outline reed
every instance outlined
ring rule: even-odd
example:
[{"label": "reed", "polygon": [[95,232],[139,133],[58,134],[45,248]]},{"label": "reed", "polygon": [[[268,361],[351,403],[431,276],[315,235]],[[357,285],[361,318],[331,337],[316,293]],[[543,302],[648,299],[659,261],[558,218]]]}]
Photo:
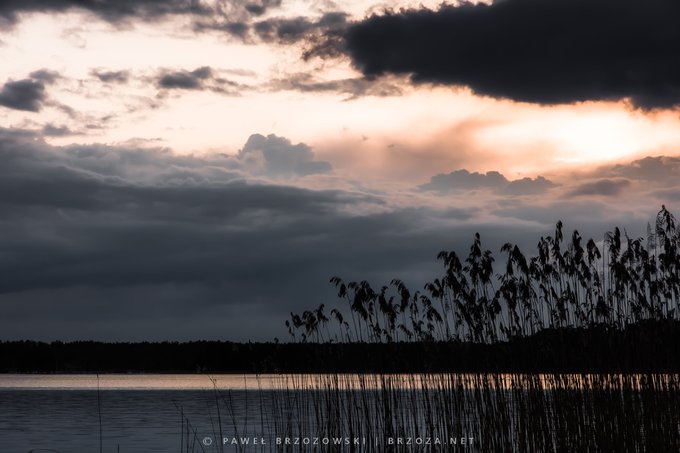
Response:
[{"label": "reed", "polygon": [[[370,374],[284,375],[255,390],[243,391],[250,398],[257,396],[259,408],[244,409],[243,394],[239,400],[220,398],[219,405],[232,405],[228,412],[239,414],[244,424],[239,434],[225,425],[223,432],[226,437],[253,436],[264,437],[269,443],[256,446],[225,446],[224,451],[292,452],[309,451],[357,452],[456,451],[532,452],[611,451],[623,452],[676,451],[680,446],[680,376],[665,374],[442,374]],[[285,443],[284,439],[300,439],[299,445]],[[223,451],[217,444],[204,451]],[[304,445],[304,438],[319,444]]]},{"label": "reed", "polygon": [[[328,374],[284,375],[240,399],[240,409],[233,398],[216,398],[216,403],[227,405],[233,427],[219,433],[260,433],[271,441],[258,449],[263,452],[331,451],[344,452],[468,451],[519,452],[615,452],[674,451],[680,450],[680,376],[676,374],[506,374],[487,373],[388,374]],[[438,254],[444,273],[414,292],[399,278],[377,289],[366,281],[346,282],[337,276],[332,278],[340,303],[291,314],[286,323],[293,342],[338,343],[462,342],[488,344],[534,336],[546,330],[596,328],[607,333],[647,321],[680,320],[680,230],[673,215],[663,205],[645,238],[632,238],[618,227],[605,234],[602,241],[584,240],[577,230],[565,238],[562,221],[556,223],[554,235],[539,238],[535,255],[526,256],[516,244],[505,243],[500,250],[505,262],[499,266],[491,250],[485,250],[477,233],[465,257],[449,250]],[[306,439],[319,445],[276,443],[276,439]],[[248,415],[248,399],[259,401],[257,416]],[[244,426],[239,431],[234,418],[241,412]]]},{"label": "reed", "polygon": [[442,275],[423,285],[423,289],[413,292],[398,278],[376,290],[367,280],[346,282],[339,277],[331,278],[341,304],[332,308],[328,318],[325,304],[298,314],[292,313],[286,323],[291,339],[300,342],[320,342],[362,343],[460,341],[488,344],[533,335],[545,329],[602,327],[621,330],[627,326],[645,321],[680,320],[680,232],[673,214],[663,205],[655,219],[654,227],[648,225],[646,238],[632,238],[618,228],[606,233],[600,244],[592,239],[585,241],[576,229],[565,241],[562,221],[556,223],[554,235],[539,238],[534,256],[526,256],[518,246],[508,242],[499,250],[505,257],[503,266],[494,265],[496,259],[491,251],[483,248],[480,234],[475,234],[467,256],[461,257],[454,251],[441,251],[438,256],[444,267]]}]

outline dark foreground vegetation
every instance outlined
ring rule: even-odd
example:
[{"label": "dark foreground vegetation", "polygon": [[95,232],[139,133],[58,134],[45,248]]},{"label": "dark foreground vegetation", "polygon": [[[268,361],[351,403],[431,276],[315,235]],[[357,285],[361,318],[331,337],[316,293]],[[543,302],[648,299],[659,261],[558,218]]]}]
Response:
[{"label": "dark foreground vegetation", "polygon": [[492,344],[499,341],[532,336],[542,331],[568,328],[599,329],[612,333],[646,321],[680,320],[680,232],[673,214],[662,205],[653,225],[647,224],[647,238],[634,238],[618,228],[606,233],[600,242],[593,239],[585,240],[576,229],[565,239],[562,221],[556,223],[554,235],[539,238],[535,255],[525,255],[518,246],[508,242],[500,249],[505,258],[501,273],[497,271],[493,251],[483,249],[480,235],[476,234],[467,256],[460,256],[454,251],[441,251],[437,257],[444,265],[444,273],[416,291],[410,290],[402,280],[394,279],[388,284],[375,289],[368,281],[346,282],[336,276],[330,280],[337,288],[341,303],[328,311],[325,304],[299,314],[292,313],[286,324],[292,339],[299,342],[388,343],[399,341],[415,342],[458,341]]},{"label": "dark foreground vegetation", "polygon": [[332,343],[239,343],[217,342],[162,343],[113,343],[79,342],[70,343],[8,342],[0,343],[0,372],[74,373],[83,372],[231,372],[239,373],[388,372],[669,372],[680,372],[680,321],[663,320],[642,322],[620,330],[606,327],[548,329],[529,337],[519,337],[506,342],[488,344],[451,341],[447,342],[353,343],[346,344]]},{"label": "dark foreground vegetation", "polygon": [[[676,375],[577,375],[439,374],[361,375],[298,375],[279,380],[274,389],[238,394],[216,390],[212,418],[228,413],[229,423],[219,424],[210,432],[192,432],[191,420],[185,420],[187,444],[182,453],[192,451],[202,436],[208,434],[216,438],[256,436],[265,432],[264,437],[319,440],[318,447],[278,446],[272,442],[259,450],[265,452],[436,452],[455,451],[478,452],[671,452],[680,449],[680,381]],[[207,452],[244,451],[229,445],[202,450]],[[333,445],[333,439],[360,439],[359,445],[345,444]],[[239,417],[236,410],[249,407],[253,409],[241,411]],[[323,446],[324,439],[328,439],[330,445]]]}]

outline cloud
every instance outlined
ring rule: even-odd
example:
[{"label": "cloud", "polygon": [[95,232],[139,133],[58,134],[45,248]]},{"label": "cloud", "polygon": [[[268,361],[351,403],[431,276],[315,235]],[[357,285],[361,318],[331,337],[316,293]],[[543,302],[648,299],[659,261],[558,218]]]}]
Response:
[{"label": "cloud", "polygon": [[571,196],[586,196],[591,195],[610,196],[614,196],[618,195],[631,184],[629,180],[621,179],[616,180],[608,179],[602,179],[597,181],[580,184],[567,194]]},{"label": "cloud", "polygon": [[513,195],[538,195],[543,193],[552,188],[558,185],[540,175],[539,176],[533,179],[528,177],[512,181],[504,188],[504,192]]},{"label": "cloud", "polygon": [[50,70],[42,69],[30,73],[28,78],[15,81],[10,79],[4,84],[0,90],[0,106],[12,109],[33,112],[39,112],[47,100],[46,86],[52,84],[61,77],[59,73]]},{"label": "cloud", "polygon": [[261,20],[255,20],[251,17],[245,17],[241,20],[229,19],[197,22],[194,27],[197,31],[210,30],[216,30],[225,32],[246,42],[261,42],[288,45],[303,42],[305,47],[303,51],[304,57],[337,55],[339,53],[334,51],[335,44],[341,37],[348,24],[348,14],[340,11],[329,11],[318,17],[299,16],[291,17],[273,17]]},{"label": "cloud", "polygon": [[266,20],[255,23],[252,28],[256,35],[263,41],[269,42],[274,41],[289,43],[295,42],[301,39],[314,27],[314,23],[307,18],[303,17],[295,18],[283,18]]},{"label": "cloud", "polygon": [[446,174],[439,174],[432,177],[428,183],[418,186],[421,190],[437,192],[443,194],[451,193],[459,191],[469,191],[483,189],[489,189],[500,193],[514,195],[535,195],[543,193],[549,189],[557,185],[541,176],[533,179],[526,177],[518,180],[510,181],[503,175],[496,171],[490,171],[486,173],[470,172],[463,169]]},{"label": "cloud", "polygon": [[347,24],[347,14],[342,12],[328,12],[316,20],[301,16],[292,18],[273,18],[257,22],[253,25],[252,29],[259,39],[266,42],[293,43],[309,37],[313,32],[322,31],[325,33],[334,33],[345,28]]},{"label": "cloud", "polygon": [[[410,193],[412,204],[401,204],[400,192],[305,188],[303,175],[330,169],[318,161],[309,147],[278,136],[252,135],[237,155],[217,154],[178,155],[167,149],[124,145],[94,145],[51,146],[34,132],[18,129],[0,129],[0,298],[0,338],[132,340],[210,338],[239,340],[285,338],[284,320],[290,311],[298,311],[323,303],[338,303],[328,279],[335,274],[348,279],[367,279],[377,286],[401,277],[414,289],[443,272],[435,257],[442,248],[465,254],[475,232],[481,232],[484,247],[497,253],[504,242],[512,241],[530,253],[540,235],[552,234],[555,220],[564,219],[568,228],[577,227],[585,237],[598,237],[617,224],[634,234],[645,229],[640,217],[655,215],[656,207],[644,213],[649,200],[598,200],[506,197],[488,204],[483,192],[472,198],[466,192],[452,192],[445,200],[427,192]],[[485,184],[491,193],[507,179],[500,175],[460,173],[459,180],[469,180],[468,187]]]},{"label": "cloud", "polygon": [[12,109],[34,112],[38,112],[42,107],[42,105],[46,98],[45,85],[39,81],[28,79],[16,81],[7,81],[0,91],[0,105]]},{"label": "cloud", "polygon": [[28,13],[41,13],[64,12],[70,10],[83,10],[89,12],[106,21],[115,22],[133,18],[149,21],[157,20],[165,16],[185,14],[190,15],[207,15],[213,13],[214,9],[199,2],[191,0],[57,0],[9,0],[0,3],[0,16],[11,23],[16,22],[19,14]]},{"label": "cloud", "polygon": [[443,6],[436,11],[425,9],[401,11],[372,16],[347,28],[341,45],[356,67],[369,77],[391,74],[409,75],[414,83],[430,83],[468,87],[478,94],[540,104],[559,104],[586,101],[607,101],[627,99],[635,106],[643,109],[670,108],[680,105],[680,63],[676,57],[680,49],[680,29],[676,23],[680,13],[680,3],[674,0],[651,0],[643,2],[635,0],[501,0],[490,4],[461,2],[458,6]]},{"label": "cloud", "polygon": [[471,190],[483,188],[499,188],[508,184],[508,180],[501,174],[495,171],[491,171],[484,174],[476,172],[472,172],[462,169],[446,174],[439,174],[432,177],[429,183],[421,185],[420,188],[424,190],[431,190],[441,192],[446,192],[460,190]]},{"label": "cloud", "polygon": [[[642,198],[646,197],[660,205],[679,198],[676,194],[680,191],[680,156],[649,156],[626,163],[603,166],[591,172],[574,176],[577,182],[571,190],[566,192],[566,196],[596,195],[614,197],[622,193],[631,186],[635,186],[637,196]],[[632,190],[627,194],[632,196]],[[580,181],[586,179],[585,183]]]},{"label": "cloud", "polygon": [[27,16],[34,14],[50,14],[72,12],[86,13],[117,26],[138,22],[153,23],[172,18],[182,18],[194,31],[211,30],[227,31],[230,35],[245,38],[254,19],[264,15],[281,6],[281,0],[118,0],[8,0],[0,2],[0,26],[11,27]]},{"label": "cloud", "polygon": [[91,74],[96,77],[102,82],[107,83],[125,83],[129,80],[130,76],[129,71],[121,70],[117,71],[97,70],[91,70]]},{"label": "cloud", "polygon": [[190,72],[188,71],[167,72],[159,76],[158,82],[159,88],[178,89],[196,89],[201,88],[204,80],[211,78],[212,74],[212,70],[208,67],[201,67]]},{"label": "cloud", "polygon": [[50,123],[45,125],[42,129],[43,135],[51,137],[59,137],[68,136],[76,133],[70,129],[66,126],[57,126]]},{"label": "cloud", "polygon": [[457,170],[450,173],[436,175],[431,178],[429,183],[421,185],[420,188],[424,190],[434,190],[438,192],[448,192],[454,190],[471,190],[485,188],[499,188],[507,185],[508,181],[504,176],[496,171],[490,171],[485,174],[476,172],[471,173],[466,170]]},{"label": "cloud", "polygon": [[288,90],[309,93],[329,92],[336,93],[349,94],[351,99],[366,96],[376,96],[380,97],[395,96],[402,94],[402,90],[397,84],[384,80],[371,80],[364,78],[350,78],[330,80],[321,80],[308,73],[295,73],[283,78],[274,79],[268,83],[268,87],[273,91]]},{"label": "cloud", "polygon": [[[0,292],[45,287],[61,287],[83,284],[97,286],[136,284],[141,276],[137,274],[146,264],[129,273],[120,267],[118,275],[98,272],[97,267],[118,268],[123,257],[117,251],[143,256],[146,242],[152,249],[164,243],[168,246],[166,257],[175,254],[178,247],[191,255],[191,248],[203,243],[205,258],[222,237],[226,242],[221,248],[258,230],[283,229],[312,217],[343,216],[342,211],[359,203],[381,203],[375,196],[336,190],[310,190],[288,186],[248,183],[242,179],[242,173],[233,170],[233,158],[219,155],[202,157],[180,156],[163,149],[108,147],[100,145],[53,147],[26,131],[2,130],[0,134],[0,153],[3,163],[0,173],[0,228],[10,235],[0,239],[0,250],[14,256],[15,252],[35,247],[44,254],[23,257],[39,268],[56,258],[53,253],[63,258],[80,255],[83,262],[60,265],[40,278],[18,261],[12,277],[0,283]],[[140,279],[191,281],[201,280],[200,271],[187,269],[184,278],[176,275],[181,266],[163,277],[161,269],[145,268]],[[264,139],[263,145],[285,147],[285,140],[272,136]],[[0,267],[5,268],[12,265],[2,257]],[[37,243],[32,244],[23,240],[34,235]],[[157,261],[155,257],[148,255],[142,261]],[[187,240],[193,244],[186,248],[181,244]],[[91,271],[86,270],[86,261],[93,265]],[[308,152],[302,144],[296,149]],[[201,230],[207,235],[199,238]]]},{"label": "cloud", "polygon": [[238,153],[238,159],[249,172],[256,175],[260,175],[275,179],[309,175],[328,172],[332,170],[332,165],[326,161],[319,161],[314,159],[314,154],[309,146],[303,143],[293,145],[288,139],[272,135],[264,136],[260,134],[254,134],[249,137],[245,145]]},{"label": "cloud", "polygon": [[669,180],[677,180],[680,176],[680,157],[664,156],[649,156],[634,161],[629,164],[619,164],[608,168],[600,169],[599,172],[614,176],[619,176],[631,179],[640,180],[645,180],[659,182],[663,182]]},{"label": "cloud", "polygon": [[51,84],[63,77],[58,72],[51,70],[45,69],[42,69],[31,72],[28,76],[33,80],[39,81],[47,84]]},{"label": "cloud", "polygon": [[281,0],[263,0],[258,3],[254,2],[248,3],[245,6],[246,10],[252,14],[258,16],[262,15],[270,9],[274,7],[277,7],[281,5]]},{"label": "cloud", "polygon": [[[565,232],[575,229],[582,233],[582,237],[600,239],[606,231],[610,231],[616,226],[628,229],[631,234],[644,233],[646,224],[655,213],[656,201],[650,207],[648,199],[631,199],[625,200],[588,198],[584,197],[568,198],[562,197],[558,199],[547,200],[535,199],[531,202],[524,203],[513,199],[507,203],[502,203],[490,209],[493,214],[508,222],[521,221],[528,227],[535,223],[542,225],[545,232],[540,234],[553,234],[555,225],[558,220],[563,221]],[[530,242],[522,247],[529,247],[534,250],[539,237],[534,236]],[[500,227],[496,234],[507,237]]]},{"label": "cloud", "polygon": [[397,82],[388,80],[371,80],[364,78],[350,78],[325,80],[308,73],[297,73],[287,74],[279,78],[275,78],[263,83],[245,84],[230,79],[225,76],[248,77],[253,77],[252,73],[235,69],[218,69],[206,66],[191,70],[178,70],[162,69],[152,76],[144,78],[152,83],[161,90],[180,90],[211,91],[223,94],[238,96],[246,92],[259,92],[263,90],[274,91],[296,91],[308,93],[319,93],[323,92],[349,95],[349,99],[354,99],[365,96],[396,96],[402,94],[402,90]]},{"label": "cloud", "polygon": [[[325,297],[334,299],[328,280],[331,275],[368,272],[377,280],[381,273],[417,276],[436,264],[433,256],[443,244],[444,230],[434,236],[423,226],[424,210],[385,211],[379,197],[353,191],[308,189],[281,185],[245,182],[232,167],[240,161],[230,156],[179,156],[167,150],[95,145],[58,147],[48,145],[34,134],[19,130],[0,130],[0,275],[0,303],[4,307],[0,323],[1,338],[70,338],[131,339],[204,337],[272,339],[290,310],[299,310]],[[260,153],[268,159],[266,169],[275,173],[307,173],[327,169],[315,164],[309,148],[274,136],[252,136],[242,151],[243,158]],[[439,219],[466,219],[470,214],[461,208],[439,214]],[[206,330],[202,333],[186,324],[190,318]],[[125,325],[147,325],[128,335]],[[284,151],[281,160],[273,157],[276,148]],[[160,311],[163,318],[151,323]]]},{"label": "cloud", "polygon": [[227,95],[240,95],[243,90],[248,88],[246,86],[219,76],[219,71],[207,66],[203,66],[190,71],[188,70],[172,70],[164,69],[158,72],[153,78],[156,86],[162,90],[207,90]]}]

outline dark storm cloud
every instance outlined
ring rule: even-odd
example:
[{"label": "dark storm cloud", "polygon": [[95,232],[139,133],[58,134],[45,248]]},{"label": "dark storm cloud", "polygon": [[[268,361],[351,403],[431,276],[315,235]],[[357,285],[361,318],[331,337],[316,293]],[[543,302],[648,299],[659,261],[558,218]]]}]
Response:
[{"label": "dark storm cloud", "polygon": [[634,106],[646,109],[675,107],[680,104],[680,30],[677,24],[680,13],[680,2],[673,0],[498,0],[489,5],[463,2],[457,6],[444,6],[437,10],[410,10],[371,17],[348,28],[344,36],[343,47],[357,68],[370,77],[391,74],[411,75],[412,81],[470,87],[476,94],[542,104],[572,103],[581,101],[629,99]]},{"label": "dark storm cloud", "polygon": [[528,177],[521,179],[510,181],[503,175],[496,171],[490,171],[486,173],[470,172],[463,169],[446,174],[440,174],[433,176],[429,182],[420,186],[420,190],[432,191],[444,194],[459,191],[466,191],[482,189],[488,189],[505,194],[516,195],[535,195],[543,193],[549,189],[557,185],[541,176],[533,179]]}]

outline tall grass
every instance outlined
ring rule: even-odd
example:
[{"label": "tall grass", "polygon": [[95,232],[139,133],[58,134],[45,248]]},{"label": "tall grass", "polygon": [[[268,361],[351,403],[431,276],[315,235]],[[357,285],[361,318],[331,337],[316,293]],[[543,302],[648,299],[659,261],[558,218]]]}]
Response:
[{"label": "tall grass", "polygon": [[[257,390],[245,391],[239,402],[222,395],[216,404],[240,415],[242,420],[226,424],[244,423],[239,432],[224,426],[224,437],[264,437],[267,443],[259,445],[214,445],[204,451],[251,451],[274,452],[325,451],[349,452],[418,451],[540,452],[558,451],[637,452],[677,451],[680,446],[680,376],[673,375],[635,374],[528,375],[518,374],[419,374],[401,375],[332,374],[328,375],[285,375]],[[243,412],[243,397],[261,402],[259,407]],[[319,444],[303,445],[305,439]],[[298,438],[300,445],[292,444]]]},{"label": "tall grass", "polygon": [[516,337],[528,336],[549,328],[585,328],[599,325],[617,329],[646,320],[680,319],[680,231],[672,214],[663,206],[656,216],[654,227],[648,225],[647,238],[632,238],[618,228],[606,233],[600,243],[592,239],[584,240],[576,229],[565,239],[562,222],[556,223],[554,235],[540,238],[534,256],[526,256],[516,244],[505,243],[500,251],[505,257],[501,272],[496,272],[496,259],[491,251],[483,248],[480,235],[475,235],[467,256],[462,257],[453,251],[441,251],[438,256],[444,267],[443,275],[425,284],[421,290],[413,292],[400,280],[396,279],[376,290],[368,281],[346,282],[339,277],[330,279],[342,304],[327,311],[325,304],[299,314],[292,313],[286,324],[293,341],[322,342],[469,341],[479,343],[491,343]]},{"label": "tall grass", "polygon": [[[226,406],[232,426],[219,429],[219,439],[254,435],[266,438],[269,442],[254,449],[263,452],[331,451],[344,452],[461,451],[526,452],[635,452],[680,451],[680,376],[675,374],[555,374],[441,373],[437,374],[355,374],[283,375],[254,391],[244,391],[239,399],[221,393],[215,384],[217,415]],[[331,278],[342,304],[327,311],[326,304],[291,316],[286,322],[292,339],[303,342],[374,343],[452,341],[488,343],[532,335],[545,329],[604,327],[615,330],[647,320],[680,320],[680,233],[674,217],[663,205],[646,237],[633,239],[618,228],[605,234],[602,241],[584,240],[576,230],[565,240],[562,222],[556,224],[554,235],[539,238],[535,256],[525,256],[518,246],[507,242],[500,250],[505,258],[501,273],[496,270],[494,253],[483,248],[480,235],[476,234],[466,257],[449,250],[437,255],[444,267],[443,274],[413,293],[400,279],[375,290],[368,281],[346,282],[338,277]],[[205,451],[251,451],[254,447],[215,445]],[[249,401],[257,401],[257,409],[248,410]],[[305,445],[304,440],[320,444]]]}]

